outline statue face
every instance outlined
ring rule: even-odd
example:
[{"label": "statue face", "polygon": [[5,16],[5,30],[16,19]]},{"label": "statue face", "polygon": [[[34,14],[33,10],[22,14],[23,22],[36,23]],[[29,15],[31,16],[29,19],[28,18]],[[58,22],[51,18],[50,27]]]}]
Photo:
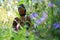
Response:
[{"label": "statue face", "polygon": [[23,16],[27,13],[25,13],[25,9],[23,8],[21,8],[17,11],[19,11],[20,16]]}]

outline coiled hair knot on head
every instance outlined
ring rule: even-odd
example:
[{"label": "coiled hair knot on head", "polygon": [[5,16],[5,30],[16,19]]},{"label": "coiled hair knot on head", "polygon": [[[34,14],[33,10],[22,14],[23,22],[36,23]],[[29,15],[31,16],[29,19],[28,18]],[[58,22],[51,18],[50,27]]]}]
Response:
[{"label": "coiled hair knot on head", "polygon": [[[20,4],[18,7],[18,11],[22,8],[23,8],[25,12],[24,15],[26,15],[26,10],[23,4]],[[24,16],[22,15],[20,14],[20,16]]]},{"label": "coiled hair knot on head", "polygon": [[18,6],[18,10],[22,8],[24,8],[25,12],[26,10],[23,4],[21,4]]}]

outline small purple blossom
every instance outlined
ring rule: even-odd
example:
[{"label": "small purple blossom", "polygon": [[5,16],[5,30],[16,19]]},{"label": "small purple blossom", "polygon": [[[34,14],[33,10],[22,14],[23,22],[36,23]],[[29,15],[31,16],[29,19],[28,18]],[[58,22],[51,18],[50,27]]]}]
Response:
[{"label": "small purple blossom", "polygon": [[49,2],[48,5],[49,7],[53,7],[54,4],[51,2]]},{"label": "small purple blossom", "polygon": [[56,28],[60,28],[60,23],[55,23],[53,24],[54,28],[58,29]]},{"label": "small purple blossom", "polygon": [[33,13],[30,15],[30,19],[31,17],[32,19],[37,17],[39,15],[37,13]]},{"label": "small purple blossom", "polygon": [[36,25],[39,25],[40,24],[40,20],[35,20]]},{"label": "small purple blossom", "polygon": [[43,17],[48,17],[47,12],[43,12],[42,18]]}]

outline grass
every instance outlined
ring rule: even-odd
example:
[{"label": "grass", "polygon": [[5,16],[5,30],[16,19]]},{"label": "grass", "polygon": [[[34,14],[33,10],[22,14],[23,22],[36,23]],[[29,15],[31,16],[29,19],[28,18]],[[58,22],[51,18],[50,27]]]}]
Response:
[{"label": "grass", "polygon": [[[0,8],[0,40],[59,40],[59,36],[55,36],[54,32],[55,33],[55,31],[58,31],[53,29],[53,26],[52,27],[53,23],[55,23],[55,22],[59,22],[59,18],[57,17],[58,16],[57,13],[58,13],[59,9],[56,5],[53,7],[53,10],[54,12],[52,13],[52,10],[51,7],[48,6],[47,4],[49,3],[49,1],[46,2],[45,0],[44,2],[40,3],[38,2],[38,6],[35,5],[35,3],[31,3],[29,5],[28,4],[24,4],[26,6],[26,10],[28,11],[26,13],[27,13],[27,15],[30,15],[31,13],[36,12],[38,13],[40,18],[42,17],[42,12],[47,11],[47,15],[48,15],[48,17],[47,20],[46,20],[36,28],[36,32],[33,32],[31,31],[31,32],[29,32],[29,37],[28,38],[26,38],[26,32],[27,31],[26,28],[23,28],[23,29],[18,31],[18,33],[15,32],[13,32],[12,24],[15,17],[18,16],[19,17],[17,9],[14,9],[15,6],[14,5],[16,5],[17,6],[17,4],[16,3],[11,5],[11,6],[9,6],[7,5],[5,6],[5,5],[2,5],[2,8]],[[35,24],[35,22],[32,20],[32,23]],[[28,2],[23,2],[23,3],[28,3]],[[35,7],[37,7],[37,9]],[[55,15],[55,13],[57,14]],[[54,19],[57,19],[57,20]],[[31,5],[29,6],[29,5]],[[31,10],[33,10],[31,11]],[[52,22],[52,21],[54,21]],[[21,2],[22,3],[22,2]],[[19,3],[18,3],[19,4]],[[57,10],[56,9],[57,9]],[[53,16],[52,16],[53,15]],[[53,19],[53,20],[52,20]],[[57,20],[58,20],[58,21]],[[53,34],[52,34],[53,33]]]}]

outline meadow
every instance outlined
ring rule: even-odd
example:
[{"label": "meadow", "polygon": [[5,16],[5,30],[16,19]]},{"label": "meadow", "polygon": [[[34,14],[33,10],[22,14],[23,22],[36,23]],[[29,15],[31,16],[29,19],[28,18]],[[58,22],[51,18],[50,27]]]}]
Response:
[{"label": "meadow", "polygon": [[[49,0],[0,0],[0,40],[60,40],[60,0],[53,0],[55,1]],[[17,32],[13,32],[12,24],[15,17],[20,17],[18,11],[18,5],[21,5],[19,4],[24,4],[24,5],[26,9],[26,15],[29,15],[33,24],[35,28],[36,29],[32,29],[35,31],[28,32],[30,33],[26,32],[27,30],[26,29],[26,25],[20,30],[16,33]],[[26,35],[28,35],[29,33],[29,37],[27,38],[26,39]]]}]

